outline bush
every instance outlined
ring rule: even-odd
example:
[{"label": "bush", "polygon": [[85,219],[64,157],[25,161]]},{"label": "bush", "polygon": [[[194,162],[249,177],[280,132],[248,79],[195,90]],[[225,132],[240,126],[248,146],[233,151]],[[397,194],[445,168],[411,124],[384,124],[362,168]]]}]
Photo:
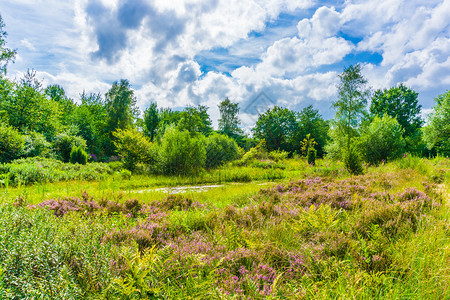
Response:
[{"label": "bush", "polygon": [[133,171],[138,163],[144,163],[146,164],[155,162],[154,145],[141,133],[133,129],[129,129],[123,130],[119,129],[113,133],[114,137],[118,140],[113,141],[117,149],[117,153],[123,158],[123,163],[124,167],[131,171]]},{"label": "bush", "polygon": [[98,180],[102,179],[108,174],[113,172],[107,163],[92,163],[85,165],[71,164],[67,164],[55,159],[50,159],[38,157],[34,157],[32,158],[18,159],[13,161],[10,163],[0,165],[0,174],[4,174],[9,182],[14,185],[19,183],[26,184],[45,182],[53,182],[73,180]]},{"label": "bush", "polygon": [[350,173],[354,175],[358,175],[363,173],[363,168],[359,152],[357,151],[356,146],[352,144],[349,150],[345,150],[343,154],[344,163],[346,168],[349,172]]},{"label": "bush", "polygon": [[70,163],[74,164],[77,163],[84,165],[87,163],[88,157],[87,153],[81,148],[76,146],[74,146],[70,154]]},{"label": "bush", "polygon": [[36,132],[30,132],[24,136],[25,145],[24,148],[24,156],[27,157],[33,157],[37,156],[48,157],[50,156],[52,151],[51,148],[51,144],[48,142],[43,134]]},{"label": "bush", "polygon": [[198,173],[201,169],[205,167],[206,156],[205,139],[203,135],[196,135],[192,136],[188,131],[180,131],[172,127],[166,128],[166,130],[162,139],[159,151],[159,157],[160,171],[165,174],[189,175]]},{"label": "bush", "polygon": [[315,165],[316,154],[317,152],[314,148],[310,147],[311,148],[308,148],[307,156],[307,160],[309,165]]},{"label": "bush", "polygon": [[66,134],[68,133],[59,133],[61,134],[57,134],[53,142],[53,146],[57,156],[64,162],[69,162],[72,149],[75,146],[82,148],[84,150],[86,150],[86,142],[82,137]]},{"label": "bush", "polygon": [[228,162],[239,158],[240,156],[239,149],[235,141],[231,138],[225,135],[219,134],[211,134],[206,140],[206,162],[205,164],[206,168],[214,168],[219,166],[226,162]]},{"label": "bush", "polygon": [[364,129],[360,139],[363,153],[365,161],[372,164],[378,164],[383,161],[394,159],[399,157],[403,154],[405,146],[405,141],[402,137],[404,130],[397,120],[385,114],[382,118],[376,116],[370,124]]},{"label": "bush", "polygon": [[24,149],[24,137],[20,135],[20,133],[14,128],[10,126],[6,125],[0,125],[0,162],[4,163],[12,160],[16,158],[20,157]]}]

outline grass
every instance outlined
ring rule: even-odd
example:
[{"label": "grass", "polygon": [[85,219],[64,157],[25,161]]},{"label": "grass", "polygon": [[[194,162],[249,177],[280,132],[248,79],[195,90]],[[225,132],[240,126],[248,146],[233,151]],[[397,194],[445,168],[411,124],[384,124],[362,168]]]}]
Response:
[{"label": "grass", "polygon": [[[442,193],[443,187],[449,185],[450,160],[442,158],[430,160],[407,157],[378,167],[366,166],[364,176],[350,176],[340,164],[320,159],[313,168],[300,160],[284,160],[282,168],[265,168],[262,163],[251,166],[228,166],[192,177],[179,177],[109,174],[102,180],[72,180],[2,187],[0,210],[0,299],[39,298],[68,299],[294,299],[445,299],[450,297],[450,271],[449,267],[450,215],[448,194]],[[186,186],[198,184],[216,184],[220,186],[202,190],[186,189],[176,195],[160,187]]]}]

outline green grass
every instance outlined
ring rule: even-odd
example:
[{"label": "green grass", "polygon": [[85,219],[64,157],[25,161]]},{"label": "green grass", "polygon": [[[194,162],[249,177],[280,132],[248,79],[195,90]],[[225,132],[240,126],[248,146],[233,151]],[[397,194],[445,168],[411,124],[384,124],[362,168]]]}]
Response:
[{"label": "green grass", "polygon": [[[192,177],[179,177],[109,174],[102,180],[76,180],[3,186],[0,195],[0,299],[160,299],[443,299],[450,298],[450,228],[450,208],[448,195],[441,191],[450,184],[450,161],[444,158],[430,160],[407,157],[378,167],[366,166],[364,176],[350,176],[342,164],[320,159],[313,168],[301,160],[282,160],[283,168],[269,169],[260,166],[227,166]],[[188,188],[175,195],[161,187],[193,186],[213,183],[220,186],[201,190]]]}]

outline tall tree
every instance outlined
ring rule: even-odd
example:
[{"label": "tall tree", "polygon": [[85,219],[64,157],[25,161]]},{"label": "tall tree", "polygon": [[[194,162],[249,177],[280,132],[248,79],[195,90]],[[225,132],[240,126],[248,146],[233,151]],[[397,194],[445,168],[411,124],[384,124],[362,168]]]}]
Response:
[{"label": "tall tree", "polygon": [[207,136],[212,132],[212,123],[209,115],[207,112],[208,108],[202,105],[198,105],[196,108],[192,106],[188,107],[180,113],[180,118],[178,122],[178,129],[182,131],[185,130],[189,131],[193,133],[197,132]]},{"label": "tall tree", "polygon": [[7,112],[9,123],[20,131],[36,131],[44,134],[47,139],[51,139],[59,128],[60,124],[59,122],[61,113],[58,105],[53,101],[46,98],[42,90],[41,83],[37,80],[35,71],[28,71],[20,82],[16,86],[13,95],[8,102],[4,104],[3,109]]},{"label": "tall tree", "polygon": [[424,139],[429,149],[435,148],[438,154],[445,156],[450,157],[450,90],[445,93],[435,98],[435,105],[432,112],[430,116],[428,125],[424,129]]},{"label": "tall tree", "polygon": [[298,126],[294,112],[286,108],[275,106],[274,108],[270,109],[264,113],[259,115],[255,126],[252,130],[257,138],[261,139],[265,139],[267,147],[269,151],[278,150],[282,150],[292,152],[294,151],[293,143],[294,135]]},{"label": "tall tree", "polygon": [[421,105],[418,104],[418,93],[402,84],[389,89],[377,90],[373,95],[370,107],[370,114],[373,116],[377,115],[382,118],[384,114],[386,114],[397,119],[400,125],[405,129],[404,136],[411,136],[420,129],[423,123],[420,115],[421,111]]},{"label": "tall tree", "polygon": [[111,88],[105,95],[105,102],[106,108],[108,115],[108,130],[111,134],[118,129],[125,129],[133,127],[134,121],[138,114],[138,109],[136,105],[136,99],[134,95],[134,92],[131,88],[129,81],[125,79],[122,79],[118,82],[114,82]]},{"label": "tall tree", "polygon": [[343,129],[346,141],[346,148],[349,152],[351,145],[351,140],[360,123],[361,120],[364,115],[367,104],[367,100],[370,95],[370,89],[366,88],[367,81],[361,73],[361,66],[357,64],[345,69],[343,73],[339,75],[338,94],[338,101],[333,102],[333,106],[336,110],[336,122],[340,124],[335,128],[341,128]]},{"label": "tall tree", "polygon": [[149,137],[151,141],[153,141],[155,136],[156,136],[158,127],[160,121],[157,108],[157,104],[153,102],[149,106],[144,112],[144,122],[143,120],[144,128],[144,134],[148,137]]},{"label": "tall tree", "polygon": [[16,50],[13,50],[5,47],[6,43],[6,40],[7,32],[3,29],[5,25],[1,16],[0,14],[0,73],[6,74],[7,68],[7,64],[14,59],[16,54]]},{"label": "tall tree", "polygon": [[295,137],[296,149],[299,149],[299,143],[305,139],[308,134],[310,134],[310,138],[313,138],[317,144],[316,147],[318,157],[322,157],[324,153],[324,147],[328,139],[328,135],[329,125],[323,118],[320,114],[318,110],[314,109],[312,105],[306,107],[297,115],[298,123],[298,128]]},{"label": "tall tree", "polygon": [[239,111],[239,107],[238,103],[232,102],[227,98],[219,104],[220,117],[219,122],[219,131],[222,133],[234,138],[243,135],[243,130],[239,127],[240,121],[238,117]]},{"label": "tall tree", "polygon": [[50,85],[45,88],[44,93],[49,99],[55,102],[59,105],[61,112],[62,112],[60,120],[62,124],[68,125],[72,124],[72,115],[75,109],[75,105],[72,99],[67,97],[64,89],[60,85],[54,84],[55,85]]}]

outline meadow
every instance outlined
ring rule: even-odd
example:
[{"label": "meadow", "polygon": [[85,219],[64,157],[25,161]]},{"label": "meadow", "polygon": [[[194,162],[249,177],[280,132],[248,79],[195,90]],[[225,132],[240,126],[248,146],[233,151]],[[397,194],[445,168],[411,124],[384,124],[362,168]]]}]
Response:
[{"label": "meadow", "polygon": [[[279,161],[259,161],[248,165],[231,164],[192,176],[140,175],[123,170],[113,164],[89,164],[85,166],[65,164],[53,165],[51,161],[37,159],[2,166],[8,170],[8,176],[3,176],[0,198],[0,299],[345,299],[446,299],[450,297],[449,258],[450,225],[449,202],[450,162],[448,158],[427,159],[408,156],[377,166],[364,165],[364,175],[350,175],[342,163],[319,159],[312,166],[300,158],[283,159]],[[66,177],[58,176],[59,169],[64,169]]]}]

